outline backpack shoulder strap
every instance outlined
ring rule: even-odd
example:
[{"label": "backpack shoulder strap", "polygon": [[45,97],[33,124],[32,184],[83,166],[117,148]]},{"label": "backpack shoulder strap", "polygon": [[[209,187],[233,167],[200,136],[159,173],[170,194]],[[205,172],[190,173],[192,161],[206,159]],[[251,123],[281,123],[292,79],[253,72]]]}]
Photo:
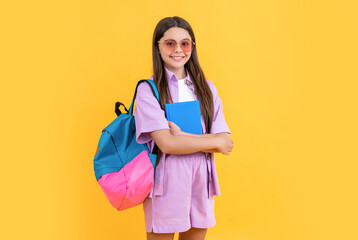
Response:
[{"label": "backpack shoulder strap", "polygon": [[159,103],[160,103],[159,94],[157,87],[154,81],[150,79],[146,79],[146,80],[151,86],[153,94],[155,95]]},{"label": "backpack shoulder strap", "polygon": [[150,85],[154,96],[155,96],[159,103],[160,105],[159,93],[156,85],[154,81],[150,79],[142,79],[144,80],[140,80],[137,84],[133,98],[131,105],[128,112],[129,114],[133,115],[133,107],[137,92],[137,89],[140,84],[144,82],[146,82]]},{"label": "backpack shoulder strap", "polygon": [[[144,82],[147,82],[150,86],[152,90],[154,96],[155,96],[159,103],[160,105],[159,93],[156,85],[154,81],[150,79],[142,79],[144,80],[140,80],[137,84],[134,95],[131,105],[128,112],[129,114],[133,115],[133,107],[137,92],[138,85]],[[152,153],[157,155],[158,153],[158,147],[155,143]]]}]

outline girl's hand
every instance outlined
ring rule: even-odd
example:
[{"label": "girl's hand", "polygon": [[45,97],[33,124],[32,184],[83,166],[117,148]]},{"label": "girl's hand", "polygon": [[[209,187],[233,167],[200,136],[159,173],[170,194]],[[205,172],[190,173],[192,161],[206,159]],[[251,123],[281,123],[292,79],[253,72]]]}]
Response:
[{"label": "girl's hand", "polygon": [[170,133],[173,135],[182,135],[182,132],[180,128],[173,122],[168,121],[168,122],[170,129]]},{"label": "girl's hand", "polygon": [[223,154],[228,155],[232,151],[233,147],[233,141],[231,138],[229,133],[219,133],[214,136],[217,137],[218,142],[218,146],[217,150]]}]

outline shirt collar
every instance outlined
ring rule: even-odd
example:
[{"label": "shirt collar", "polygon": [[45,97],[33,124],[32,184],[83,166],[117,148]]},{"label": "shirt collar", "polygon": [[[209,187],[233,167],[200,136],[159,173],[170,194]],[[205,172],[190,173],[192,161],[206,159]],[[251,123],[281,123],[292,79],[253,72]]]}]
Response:
[{"label": "shirt collar", "polygon": [[[178,80],[174,73],[169,70],[165,67],[164,66],[166,73],[166,74],[168,81],[178,81]],[[192,81],[190,77],[190,75],[187,69],[185,69],[185,70],[187,74],[188,75],[184,78],[187,79],[191,84],[192,82]]]}]

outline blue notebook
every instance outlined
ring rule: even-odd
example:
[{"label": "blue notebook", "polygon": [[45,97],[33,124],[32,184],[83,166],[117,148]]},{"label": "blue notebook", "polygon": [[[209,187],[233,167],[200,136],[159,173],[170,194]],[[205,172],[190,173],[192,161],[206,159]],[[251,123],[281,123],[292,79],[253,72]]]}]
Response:
[{"label": "blue notebook", "polygon": [[199,100],[193,101],[181,102],[165,104],[165,112],[167,120],[175,123],[180,128],[182,132],[185,132],[195,134],[202,134],[201,117]]}]

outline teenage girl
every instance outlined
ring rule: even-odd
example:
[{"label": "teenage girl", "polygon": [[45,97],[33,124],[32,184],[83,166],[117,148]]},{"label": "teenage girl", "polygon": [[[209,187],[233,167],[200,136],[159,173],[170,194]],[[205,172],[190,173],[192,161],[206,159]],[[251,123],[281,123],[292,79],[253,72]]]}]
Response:
[{"label": "teenage girl", "polygon": [[[138,143],[147,143],[152,152],[155,143],[158,147],[158,164],[155,169],[155,176],[153,189],[143,203],[147,238],[156,240],[167,239],[173,240],[175,232],[179,232],[179,240],[191,239],[200,240],[205,238],[207,228],[213,227],[216,223],[214,215],[214,195],[220,195],[213,153],[220,153],[229,155],[233,148],[233,142],[230,136],[230,131],[225,121],[222,109],[222,103],[214,84],[206,78],[199,64],[193,30],[187,21],[179,17],[168,17],[161,20],[156,26],[153,37],[153,75],[150,79],[154,80],[158,88],[161,103],[159,104],[152,92],[149,84],[144,83],[140,84],[137,90],[135,113],[136,133],[136,139]],[[182,132],[179,127],[165,118],[164,103],[200,100],[201,119],[203,134],[198,135]]]}]

